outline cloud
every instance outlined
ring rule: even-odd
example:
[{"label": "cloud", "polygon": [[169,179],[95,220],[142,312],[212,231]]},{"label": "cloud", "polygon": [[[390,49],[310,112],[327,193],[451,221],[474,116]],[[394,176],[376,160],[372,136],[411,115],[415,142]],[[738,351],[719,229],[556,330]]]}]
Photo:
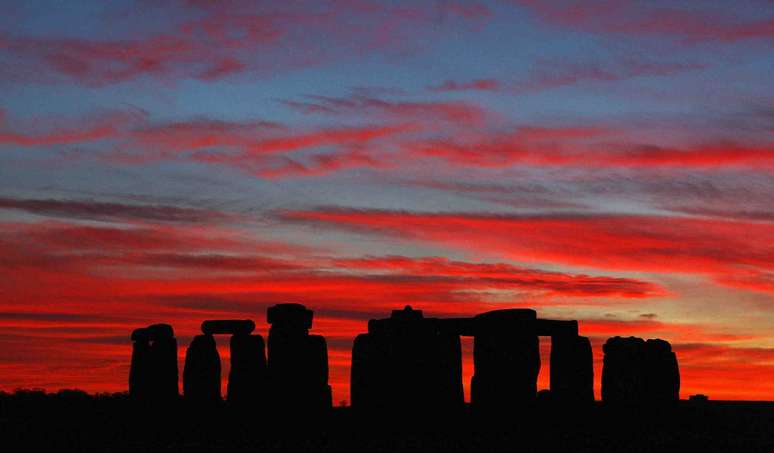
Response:
[{"label": "cloud", "polygon": [[354,151],[336,152],[325,154],[317,154],[306,158],[297,160],[286,156],[261,161],[257,167],[251,172],[265,178],[279,178],[320,176],[347,169],[354,168],[394,168],[395,164],[386,159],[379,159],[362,152]]},{"label": "cloud", "polygon": [[518,267],[502,263],[493,264],[452,261],[441,257],[431,257],[418,259],[396,256],[370,257],[359,259],[336,260],[335,264],[340,267],[371,271],[378,271],[401,275],[415,275],[435,279],[450,279],[459,280],[473,287],[479,285],[502,289],[511,288],[533,289],[566,296],[590,296],[649,297],[663,294],[664,290],[651,283],[631,279],[568,274]]},{"label": "cloud", "polygon": [[307,148],[337,145],[350,145],[365,144],[373,140],[405,131],[408,126],[400,125],[396,126],[368,126],[324,129],[306,134],[296,134],[266,139],[258,142],[250,146],[250,152],[263,153],[289,152]]},{"label": "cloud", "polygon": [[705,206],[699,206],[687,204],[681,205],[678,203],[666,204],[665,208],[678,212],[705,217],[713,217],[731,219],[757,221],[774,222],[774,211],[770,211],[761,209],[748,210],[744,209],[727,209]]},{"label": "cloud", "polygon": [[[75,154],[64,152],[62,156],[68,159],[96,159],[126,165],[141,165],[164,160],[186,161],[233,168],[251,175],[269,178],[317,176],[354,168],[386,170],[442,164],[448,169],[542,168],[664,170],[698,169],[708,171],[727,171],[731,169],[750,169],[769,172],[774,166],[774,144],[765,141],[743,142],[728,140],[708,140],[695,144],[668,145],[650,143],[630,129],[601,124],[583,125],[505,125],[495,114],[474,104],[463,102],[421,102],[395,101],[356,94],[342,98],[311,96],[305,107],[294,101],[293,108],[325,110],[327,115],[342,116],[337,125],[321,124],[295,127],[263,120],[226,121],[200,117],[169,122],[153,121],[143,112],[126,111],[82,119],[78,127],[56,127],[73,120],[40,119],[36,127],[21,125],[11,133],[8,124],[0,124],[0,144],[27,146],[63,145],[83,145],[86,151]],[[97,146],[86,146],[96,140],[105,141]],[[54,125],[41,131],[40,123]],[[507,204],[507,200],[492,201]]]},{"label": "cloud", "polygon": [[[714,12],[705,10],[700,10],[690,5],[686,8],[663,7],[656,2],[638,2],[634,1],[612,2],[605,0],[582,1],[566,0],[555,2],[543,2],[536,0],[516,0],[516,3],[528,9],[540,19],[556,26],[591,33],[638,37],[660,37],[683,43],[720,42],[731,43],[750,40],[769,40],[774,38],[774,18],[766,17],[744,18],[735,11]],[[702,5],[699,1],[696,6]]]},{"label": "cloud", "polygon": [[280,216],[287,221],[395,238],[405,241],[426,242],[479,253],[487,253],[523,261],[542,262],[620,271],[673,272],[714,275],[719,283],[725,283],[723,276],[736,274],[741,269],[751,268],[771,271],[774,267],[773,255],[765,239],[774,235],[774,224],[680,217],[615,214],[495,215],[463,213],[440,213],[339,209],[317,209],[319,210],[282,212]]},{"label": "cloud", "polygon": [[[445,2],[439,5],[384,5],[365,1],[320,3],[303,1],[287,4],[229,2],[229,6],[198,3],[169,3],[163,8],[145,8],[137,20],[153,23],[162,13],[168,26],[162,31],[147,31],[128,38],[67,38],[59,36],[36,37],[23,35],[4,35],[0,50],[10,62],[3,77],[15,81],[50,83],[69,81],[90,86],[102,86],[144,78],[171,81],[194,78],[209,82],[245,73],[258,74],[273,73],[348,59],[355,55],[416,51],[425,37],[442,33],[444,28],[481,24],[490,14],[484,5]],[[120,21],[123,16],[110,19]]]},{"label": "cloud", "polygon": [[501,89],[501,85],[499,81],[495,79],[476,79],[468,82],[458,82],[451,80],[447,80],[440,84],[426,87],[428,90],[434,92],[446,92],[469,91],[498,91]]},{"label": "cloud", "polygon": [[681,396],[699,393],[708,394],[712,399],[770,400],[774,389],[770,381],[760,378],[774,373],[774,348],[758,347],[737,347],[723,344],[685,342],[672,345],[678,359],[681,375]]},{"label": "cloud", "polygon": [[545,137],[531,137],[529,131],[517,128],[514,132],[488,135],[480,138],[468,139],[440,138],[404,143],[404,151],[408,156],[432,158],[467,167],[500,168],[519,165],[537,167],[565,167],[601,169],[629,168],[634,169],[671,169],[690,168],[711,170],[716,169],[742,168],[771,170],[774,166],[774,143],[746,144],[724,141],[681,147],[631,143],[612,143],[603,139],[610,132],[596,128],[578,128],[576,136],[562,135],[569,130],[565,128],[545,129]]},{"label": "cloud", "polygon": [[577,211],[588,207],[584,204],[573,199],[583,196],[581,191],[575,192],[554,187],[550,189],[546,184],[518,183],[497,183],[479,182],[474,179],[470,182],[463,182],[459,180],[440,180],[424,178],[410,180],[400,179],[395,183],[404,186],[415,187],[440,191],[454,194],[455,196],[466,197],[498,205],[522,209],[548,209],[552,210],[567,209]]},{"label": "cloud", "polygon": [[222,222],[234,219],[238,216],[219,211],[164,205],[151,205],[127,204],[86,200],[27,199],[9,198],[0,197],[0,209],[8,209],[19,210],[38,215],[68,218],[74,219],[111,220],[196,223],[209,222]]},{"label": "cloud", "polygon": [[690,342],[696,343],[701,342],[719,344],[733,342],[754,340],[758,337],[753,335],[728,333],[721,331],[726,329],[726,326],[710,326],[693,323],[684,323],[657,321],[652,317],[645,317],[641,316],[637,319],[604,319],[586,318],[579,321],[579,329],[587,336],[602,338],[607,338],[613,336],[637,336],[645,338],[652,338],[657,337],[668,338],[671,343]]},{"label": "cloud", "polygon": [[732,287],[767,293],[774,293],[774,272],[768,271],[763,271],[755,269],[743,269],[738,272],[731,274],[717,276],[716,281],[721,284]]},{"label": "cloud", "polygon": [[371,115],[382,119],[406,121],[407,116],[416,120],[433,121],[441,121],[449,124],[466,125],[470,126],[483,123],[491,114],[478,105],[461,101],[440,102],[391,100],[358,93],[345,97],[335,97],[315,95],[308,95],[304,101],[282,100],[285,106],[303,113],[343,115]]},{"label": "cloud", "polygon": [[553,61],[542,59],[538,59],[535,67],[526,79],[514,83],[508,88],[512,92],[518,94],[532,93],[589,82],[615,82],[639,77],[656,76],[669,76],[677,74],[707,68],[706,64],[679,62],[649,61],[628,57],[612,63],[589,61],[575,63],[564,61]]},{"label": "cloud", "polygon": [[[33,121],[26,121],[16,118],[9,118],[4,110],[0,118],[0,146],[12,146],[25,147],[63,145],[84,143],[114,138],[119,134],[121,130],[141,120],[143,115],[132,111],[109,111],[83,118],[76,121],[59,118],[38,118]],[[51,125],[45,128],[40,125]]]},{"label": "cloud", "polygon": [[[575,62],[564,60],[550,60],[542,58],[537,59],[526,77],[510,81],[505,81],[494,79],[476,79],[466,82],[447,80],[440,84],[427,86],[427,91],[439,93],[473,91],[499,91],[518,95],[535,93],[553,89],[586,83],[615,82],[641,77],[651,77],[670,76],[690,71],[705,69],[709,66],[701,63],[677,62],[650,60],[628,56],[604,62],[591,60]],[[319,106],[321,114],[324,106]]]},{"label": "cloud", "polygon": [[82,313],[56,312],[57,311],[43,312],[6,312],[0,312],[0,320],[8,322],[28,321],[37,326],[42,322],[65,323],[106,323],[116,319],[111,316]]}]

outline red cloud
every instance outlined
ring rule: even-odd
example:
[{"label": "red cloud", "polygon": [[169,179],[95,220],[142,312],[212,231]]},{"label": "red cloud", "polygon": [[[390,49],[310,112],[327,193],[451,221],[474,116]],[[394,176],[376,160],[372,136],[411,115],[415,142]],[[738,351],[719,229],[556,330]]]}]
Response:
[{"label": "red cloud", "polygon": [[[486,7],[469,4],[392,6],[357,2],[322,4],[311,2],[287,4],[237,4],[188,4],[181,7],[169,6],[166,18],[169,25],[164,32],[123,39],[101,40],[51,37],[3,36],[0,49],[12,59],[7,72],[13,79],[30,81],[26,74],[34,74],[37,82],[54,82],[65,79],[88,85],[106,85],[148,76],[165,80],[184,78],[196,78],[209,81],[249,71],[258,72],[285,70],[349,58],[354,54],[413,50],[424,35],[437,28],[426,26],[437,20],[439,13],[461,25],[478,23],[489,14]],[[182,22],[173,20],[179,17],[192,19]]]},{"label": "red cloud", "polygon": [[[46,146],[89,142],[104,139],[114,138],[120,128],[124,127],[132,120],[131,115],[110,113],[102,115],[99,119],[85,119],[86,125],[82,126],[69,125],[62,127],[55,127],[50,130],[42,130],[34,125],[23,125],[18,121],[9,122],[5,115],[5,110],[0,117],[0,145],[29,146]],[[28,132],[20,132],[21,129],[28,129]]]},{"label": "red cloud", "polygon": [[250,151],[258,153],[269,153],[293,151],[304,148],[334,145],[345,145],[364,144],[373,140],[405,131],[412,127],[405,125],[396,126],[370,126],[347,128],[326,129],[306,134],[298,134],[268,139],[257,142],[250,146]]},{"label": "red cloud", "polygon": [[436,92],[480,91],[505,91],[517,94],[524,94],[531,93],[589,82],[612,82],[626,80],[639,77],[656,76],[666,76],[707,68],[706,64],[678,62],[650,61],[629,57],[617,61],[604,63],[589,61],[573,63],[565,61],[553,61],[542,59],[538,59],[534,68],[525,79],[508,83],[504,83],[495,79],[478,79],[467,82],[458,82],[451,80],[447,80],[440,84],[426,87],[429,91]]},{"label": "red cloud", "polygon": [[751,20],[732,14],[723,14],[697,10],[686,10],[662,8],[654,4],[630,1],[620,2],[611,2],[604,0],[583,1],[567,0],[556,2],[544,2],[537,0],[517,0],[518,3],[530,9],[540,18],[555,25],[588,32],[620,35],[665,37],[688,43],[708,41],[734,42],[753,39],[774,39],[774,19],[765,17]]},{"label": "red cloud", "polygon": [[603,64],[595,62],[570,63],[566,62],[556,62],[544,60],[538,60],[536,67],[527,79],[514,84],[509,88],[516,93],[530,93],[588,82],[612,82],[647,76],[668,76],[688,71],[706,68],[705,64],[688,63],[652,62],[629,58],[618,61],[614,64]]},{"label": "red cloud", "polygon": [[286,220],[398,237],[419,241],[444,244],[459,248],[525,260],[616,270],[699,273],[720,276],[737,272],[742,267],[774,270],[774,250],[767,239],[774,236],[774,225],[763,223],[691,218],[626,215],[559,215],[553,216],[481,215],[457,213],[413,213],[392,211],[343,210],[291,211],[282,215]]},{"label": "red cloud", "polygon": [[334,172],[351,168],[385,168],[394,167],[394,164],[384,160],[380,160],[365,153],[356,151],[335,152],[328,154],[319,154],[308,157],[301,161],[285,156],[259,161],[257,166],[251,172],[262,177],[269,178],[304,177],[324,175]]},{"label": "red cloud", "polygon": [[438,121],[462,125],[474,125],[483,123],[491,114],[484,109],[474,104],[459,101],[455,102],[425,102],[391,101],[376,97],[359,94],[355,94],[348,97],[308,96],[308,101],[282,101],[286,106],[304,113],[310,113],[363,115],[367,114],[394,120],[405,121],[407,116],[421,122]]},{"label": "red cloud", "polygon": [[748,145],[730,142],[712,143],[683,148],[649,145],[596,143],[607,131],[601,128],[539,128],[543,131],[537,136],[528,127],[509,134],[493,135],[476,140],[454,140],[444,139],[420,140],[404,144],[404,152],[409,156],[435,158],[459,165],[478,167],[508,167],[518,165],[541,167],[611,168],[696,168],[715,169],[732,167],[766,169],[774,168],[774,144],[769,143]]},{"label": "red cloud", "polygon": [[218,79],[242,72],[247,69],[247,65],[233,57],[225,57],[215,64],[208,68],[197,77],[200,79],[209,81]]},{"label": "red cloud", "polygon": [[478,79],[461,83],[452,80],[448,80],[439,85],[429,86],[428,90],[436,92],[443,92],[466,91],[472,90],[479,91],[498,91],[501,87],[500,82],[494,79]]},{"label": "red cloud", "polygon": [[28,135],[11,132],[0,132],[0,145],[33,146],[80,143],[102,139],[112,136],[115,132],[112,126],[106,125],[100,125],[85,130],[71,129],[57,131],[40,135]]},{"label": "red cloud", "polygon": [[716,281],[724,285],[739,288],[762,292],[774,293],[774,272],[765,272],[754,269],[743,269],[732,274],[716,276]]},{"label": "red cloud", "polygon": [[505,132],[480,130],[491,120],[496,121],[492,114],[472,104],[457,102],[396,102],[357,95],[347,98],[313,97],[317,106],[334,112],[374,120],[365,125],[361,122],[352,125],[294,128],[266,121],[221,121],[204,118],[153,124],[144,113],[110,113],[98,119],[83,119],[80,127],[58,126],[64,121],[54,119],[38,122],[54,124],[45,130],[24,123],[12,129],[17,121],[0,123],[0,145],[37,146],[85,143],[96,140],[106,140],[109,149],[94,156],[126,164],[139,164],[168,159],[187,160],[229,166],[256,175],[271,177],[319,175],[349,168],[395,168],[397,163],[430,164],[439,161],[451,167],[505,168],[510,167],[567,167],[583,169],[637,168],[642,169],[678,169],[683,168],[717,170],[731,167],[769,171],[774,165],[774,144],[719,141],[690,146],[676,147],[638,144],[625,137],[627,131],[601,126],[521,126]]},{"label": "red cloud", "polygon": [[517,267],[502,263],[496,264],[472,263],[453,261],[441,257],[416,259],[392,256],[380,258],[375,257],[360,259],[336,260],[335,264],[340,267],[371,271],[386,271],[391,274],[424,276],[431,279],[446,278],[458,279],[472,286],[476,285],[489,286],[493,288],[514,288],[537,289],[568,296],[612,295],[624,297],[646,297],[660,294],[664,291],[654,284],[631,279],[568,274]]},{"label": "red cloud", "polygon": [[628,320],[624,319],[582,319],[580,323],[580,330],[587,336],[603,338],[614,336],[638,336],[646,338],[659,337],[667,338],[672,342],[706,342],[721,343],[756,339],[756,336],[752,335],[726,333],[712,330],[707,327],[695,324],[664,322],[647,319]]},{"label": "red cloud", "polygon": [[4,198],[0,197],[0,209],[14,209],[40,215],[98,220],[152,221],[169,222],[187,222],[191,223],[206,222],[219,222],[229,220],[234,220],[236,216],[222,212],[212,210],[162,205],[145,205],[90,201],[39,199],[26,199]]},{"label": "red cloud", "polygon": [[673,345],[679,361],[681,374],[681,396],[699,393],[707,394],[714,399],[771,400],[774,388],[770,380],[760,378],[764,376],[770,376],[774,371],[774,348],[737,347],[719,344],[697,343],[687,342]]}]

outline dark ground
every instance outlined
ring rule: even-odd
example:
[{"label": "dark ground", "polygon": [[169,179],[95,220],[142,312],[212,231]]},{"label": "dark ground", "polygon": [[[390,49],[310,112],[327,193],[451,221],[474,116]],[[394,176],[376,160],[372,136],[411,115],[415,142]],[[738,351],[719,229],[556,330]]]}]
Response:
[{"label": "dark ground", "polygon": [[47,395],[40,392],[20,392],[15,394],[0,394],[0,440],[4,451],[111,451],[181,451],[328,452],[349,451],[366,453],[416,451],[457,452],[461,451],[556,452],[659,452],[663,451],[774,452],[774,402],[734,402],[680,403],[677,407],[657,409],[605,407],[599,404],[584,410],[568,410],[543,403],[531,408],[491,418],[472,413],[450,414],[442,421],[436,416],[408,411],[390,416],[357,413],[348,408],[336,408],[327,417],[309,418],[300,413],[271,418],[260,407],[245,412],[222,406],[206,411],[179,404],[174,407],[146,409],[136,407],[122,394],[90,396],[79,392],[63,392]]}]

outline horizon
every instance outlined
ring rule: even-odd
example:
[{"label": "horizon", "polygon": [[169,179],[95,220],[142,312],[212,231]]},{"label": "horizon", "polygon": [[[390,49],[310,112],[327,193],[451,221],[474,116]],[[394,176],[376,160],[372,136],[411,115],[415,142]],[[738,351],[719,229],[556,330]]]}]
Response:
[{"label": "horizon", "polygon": [[[429,317],[465,316],[499,308],[534,308],[545,319],[576,319],[594,349],[595,398],[600,400],[601,346],[612,335],[663,338],[671,343],[681,370],[680,398],[705,393],[712,400],[774,400],[774,344],[774,82],[774,11],[769,0],[654,2],[592,0],[410,1],[347,0],[278,2],[238,0],[219,1],[116,1],[8,1],[0,24],[0,390],[78,388],[92,394],[127,390],[132,329],[163,321],[174,326],[180,370],[188,342],[205,319],[252,319],[266,338],[266,307],[283,302],[301,303],[315,312],[311,332],[327,337],[334,406],[349,399],[349,367],[353,337],[367,330],[366,322],[409,304]],[[466,402],[472,370],[472,338],[462,341]],[[542,339],[538,389],[548,388],[548,339]],[[228,346],[220,339],[224,384],[228,373]]]}]

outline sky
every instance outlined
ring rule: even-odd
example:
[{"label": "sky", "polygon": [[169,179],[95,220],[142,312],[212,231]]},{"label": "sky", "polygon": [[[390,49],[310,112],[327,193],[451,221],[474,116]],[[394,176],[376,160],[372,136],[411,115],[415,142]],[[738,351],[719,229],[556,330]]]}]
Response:
[{"label": "sky", "polygon": [[[255,319],[260,334],[267,335],[266,307],[283,302],[302,303],[316,312],[312,332],[327,337],[334,402],[347,401],[351,339],[367,330],[367,321],[409,304],[429,317],[465,316],[500,308],[531,307],[544,319],[577,319],[594,346],[595,396],[599,398],[604,340],[615,335],[667,339],[676,351],[681,373],[681,398],[701,392],[715,399],[774,400],[774,7],[772,0],[720,1],[370,1],[36,1],[0,1],[0,390],[80,388],[93,393],[127,390],[132,329],[154,323],[171,322],[178,338],[181,376],[184,350],[204,319]],[[547,388],[550,339],[541,338],[543,359],[538,388]],[[472,372],[472,339],[463,340],[466,387]],[[227,371],[227,338],[217,339]]]}]

